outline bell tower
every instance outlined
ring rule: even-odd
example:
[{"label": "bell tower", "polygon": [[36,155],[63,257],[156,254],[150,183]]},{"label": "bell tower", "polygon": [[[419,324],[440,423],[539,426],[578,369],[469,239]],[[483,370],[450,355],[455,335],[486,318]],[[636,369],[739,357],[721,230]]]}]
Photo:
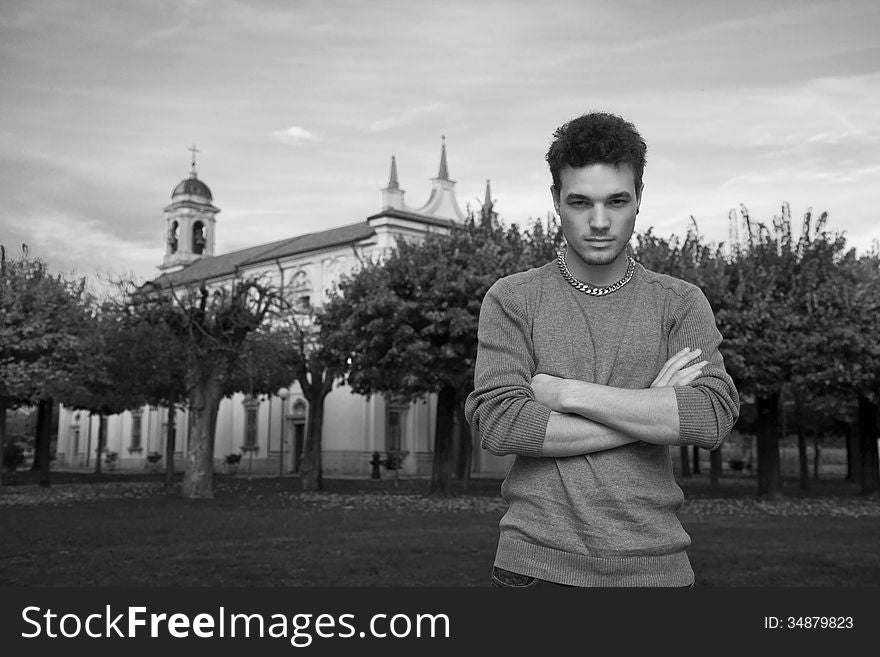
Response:
[{"label": "bell tower", "polygon": [[197,148],[194,146],[189,149],[192,154],[190,175],[176,186],[171,194],[172,202],[164,209],[165,217],[165,244],[166,248],[163,262],[158,268],[167,273],[179,270],[205,256],[214,256],[216,214],[221,211],[214,206],[211,191],[205,183],[198,179],[196,169],[196,158]]}]

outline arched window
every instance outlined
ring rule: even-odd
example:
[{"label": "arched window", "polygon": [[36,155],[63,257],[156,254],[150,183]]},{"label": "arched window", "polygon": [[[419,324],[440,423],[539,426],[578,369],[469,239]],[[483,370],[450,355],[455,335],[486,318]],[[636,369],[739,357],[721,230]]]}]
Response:
[{"label": "arched window", "polygon": [[260,402],[258,398],[254,397],[246,397],[243,402],[245,413],[244,439],[241,451],[258,451],[258,421]]},{"label": "arched window", "polygon": [[410,405],[392,401],[386,404],[386,451],[393,452],[402,450],[405,443],[405,416]]},{"label": "arched window", "polygon": [[136,409],[131,412],[132,423],[131,430],[131,436],[130,440],[129,453],[137,452],[138,453],[142,451],[142,409]]},{"label": "arched window", "polygon": [[385,429],[385,446],[388,462],[393,465],[386,466],[390,469],[399,469],[402,465],[403,459],[409,452],[404,448],[408,442],[406,432],[406,417],[410,404],[393,398],[386,398]]},{"label": "arched window", "polygon": [[303,313],[309,313],[311,309],[311,296],[312,286],[307,272],[302,268],[292,273],[290,280],[286,283],[285,297],[292,305],[294,312]]},{"label": "arched window", "polygon": [[193,226],[193,254],[200,254],[204,253],[206,245],[206,237],[204,224],[200,221],[197,221]]},{"label": "arched window", "polygon": [[169,250],[172,254],[177,252],[179,243],[179,226],[177,221],[173,221],[169,230],[168,238]]}]

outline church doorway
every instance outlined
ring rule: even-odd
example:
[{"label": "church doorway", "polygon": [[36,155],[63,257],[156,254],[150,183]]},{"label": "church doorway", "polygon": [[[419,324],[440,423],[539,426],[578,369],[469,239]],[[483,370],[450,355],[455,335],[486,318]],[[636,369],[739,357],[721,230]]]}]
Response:
[{"label": "church doorway", "polygon": [[300,469],[303,456],[305,438],[306,406],[304,400],[298,400],[294,403],[291,415],[292,426],[293,430],[292,435],[293,436],[292,445],[293,472],[298,473]]}]

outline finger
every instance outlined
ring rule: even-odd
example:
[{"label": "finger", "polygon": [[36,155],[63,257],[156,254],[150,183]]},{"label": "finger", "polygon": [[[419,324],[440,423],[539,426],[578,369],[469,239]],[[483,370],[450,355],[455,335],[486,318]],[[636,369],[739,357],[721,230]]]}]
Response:
[{"label": "finger", "polygon": [[682,377],[677,377],[674,381],[670,383],[670,387],[679,387],[688,385],[701,376],[702,376],[702,372],[695,372]]},{"label": "finger", "polygon": [[671,374],[668,381],[667,385],[679,385],[681,381],[688,377],[691,380],[702,374],[702,370],[706,363],[701,361],[701,362],[682,369]]},{"label": "finger", "polygon": [[702,361],[681,369],[679,372],[681,374],[690,374],[694,372],[698,372],[702,370],[709,362],[703,359]]},{"label": "finger", "polygon": [[661,386],[670,385],[671,377],[675,375],[683,367],[699,355],[700,349],[694,350],[687,348],[676,354],[668,360],[661,371],[661,373],[655,380],[656,386]]},{"label": "finger", "polygon": [[707,361],[701,361],[701,362],[681,370],[673,375],[670,379],[669,385],[675,386],[680,385],[685,385],[700,377],[703,373],[703,369],[707,363]]},{"label": "finger", "polygon": [[679,357],[672,362],[667,372],[667,379],[673,376],[687,366],[687,364],[699,356],[699,349],[688,354]]},{"label": "finger", "polygon": [[701,349],[695,349],[693,350],[689,350],[689,352],[681,355],[676,355],[671,366],[675,369],[681,369],[686,364],[692,361],[701,354]]},{"label": "finger", "polygon": [[691,351],[690,348],[684,348],[675,354],[666,361],[652,384],[653,387],[656,384],[662,384],[662,379],[669,374],[674,363],[680,358],[684,357]]},{"label": "finger", "polygon": [[681,366],[695,358],[699,352],[699,350],[694,350],[687,348],[675,354],[667,360],[664,366],[667,372],[673,371],[681,368]]}]

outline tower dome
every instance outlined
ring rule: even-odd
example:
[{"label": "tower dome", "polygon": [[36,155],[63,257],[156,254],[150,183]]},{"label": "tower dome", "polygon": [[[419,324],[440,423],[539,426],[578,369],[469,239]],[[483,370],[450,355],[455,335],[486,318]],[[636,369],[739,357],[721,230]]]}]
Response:
[{"label": "tower dome", "polygon": [[189,197],[199,197],[210,203],[213,199],[211,192],[207,185],[196,177],[194,171],[190,176],[179,183],[172,192],[171,196],[172,200],[183,200],[178,197],[184,196]]}]

